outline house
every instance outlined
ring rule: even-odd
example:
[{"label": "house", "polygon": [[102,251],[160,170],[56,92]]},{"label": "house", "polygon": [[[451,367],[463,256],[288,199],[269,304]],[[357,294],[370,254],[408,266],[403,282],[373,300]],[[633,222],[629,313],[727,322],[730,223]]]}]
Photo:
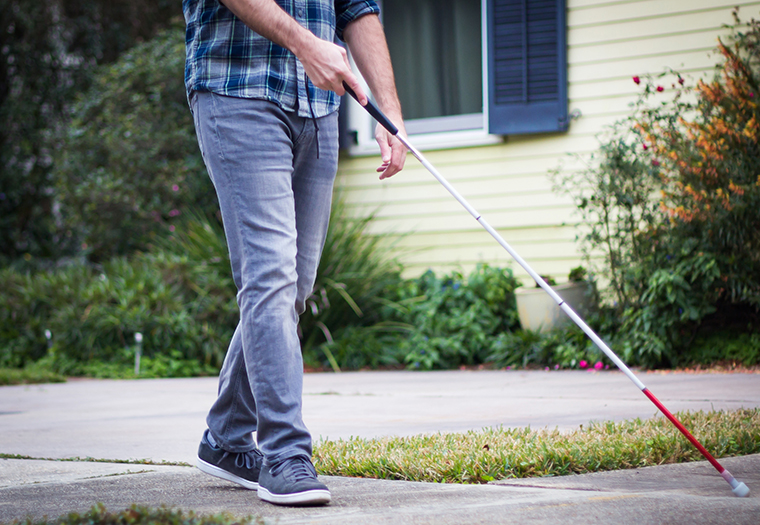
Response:
[{"label": "house", "polygon": [[[564,281],[570,269],[582,263],[576,236],[579,217],[570,198],[553,190],[549,172],[578,154],[587,156],[598,147],[597,135],[608,125],[629,115],[629,105],[642,90],[631,78],[676,69],[689,81],[712,76],[717,38],[726,32],[737,4],[744,19],[759,15],[760,1],[696,0],[382,0],[383,16],[410,140],[538,273]],[[467,272],[479,262],[511,267],[522,280],[530,278],[481,227],[411,155],[403,173],[385,181],[377,181],[378,150],[372,138],[373,122],[355,102],[349,101],[345,113],[344,153],[340,160],[337,184],[355,215],[377,214],[371,231],[403,235],[397,245],[410,276],[431,268],[438,272],[460,269]]]}]

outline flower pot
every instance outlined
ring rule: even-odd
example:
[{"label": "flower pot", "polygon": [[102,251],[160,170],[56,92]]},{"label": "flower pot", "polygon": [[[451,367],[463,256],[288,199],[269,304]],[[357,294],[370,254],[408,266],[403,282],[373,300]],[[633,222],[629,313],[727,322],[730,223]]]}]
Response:
[{"label": "flower pot", "polygon": [[[515,290],[516,301],[519,319],[523,329],[545,332],[572,320],[562,311],[554,300],[542,288],[526,288],[522,287]],[[592,297],[591,286],[588,282],[574,282],[553,286],[553,288],[562,299],[577,313],[582,316],[590,309]]]}]

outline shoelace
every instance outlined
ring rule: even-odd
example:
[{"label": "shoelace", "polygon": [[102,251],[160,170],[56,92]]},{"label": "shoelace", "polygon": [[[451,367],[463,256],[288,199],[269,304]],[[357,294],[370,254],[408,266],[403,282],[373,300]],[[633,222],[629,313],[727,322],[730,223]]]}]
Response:
[{"label": "shoelace", "polygon": [[260,451],[254,449],[254,450],[242,453],[232,453],[225,451],[222,459],[234,454],[235,458],[235,463],[236,467],[240,468],[253,469],[256,465],[257,462],[262,455]]},{"label": "shoelace", "polygon": [[272,469],[272,474],[276,476],[283,470],[287,469],[288,478],[290,478],[296,482],[307,479],[312,479],[316,476],[316,472],[312,464],[308,459],[300,457],[296,457],[284,461]]}]

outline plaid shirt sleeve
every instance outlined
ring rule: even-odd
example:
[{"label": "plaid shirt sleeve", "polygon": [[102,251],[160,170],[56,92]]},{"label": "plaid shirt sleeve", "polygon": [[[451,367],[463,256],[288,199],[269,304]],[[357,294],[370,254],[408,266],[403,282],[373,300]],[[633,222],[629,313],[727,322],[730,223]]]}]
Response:
[{"label": "plaid shirt sleeve", "polygon": [[[183,0],[183,10],[186,22],[186,58],[185,81],[189,98],[193,91],[206,91],[228,96],[269,100],[288,111],[297,111],[301,117],[321,117],[337,110],[340,100],[334,92],[318,89],[307,79],[303,66],[293,53],[261,36],[250,29],[218,0]],[[279,6],[318,37],[332,42],[336,36],[341,37],[346,26],[361,16],[380,12],[375,0],[276,0]]]},{"label": "plaid shirt sleeve", "polygon": [[378,6],[374,0],[363,0],[359,1],[353,0],[335,0],[336,22],[336,33],[337,37],[343,40],[343,33],[348,24],[360,17],[369,14],[379,14],[380,11]]}]

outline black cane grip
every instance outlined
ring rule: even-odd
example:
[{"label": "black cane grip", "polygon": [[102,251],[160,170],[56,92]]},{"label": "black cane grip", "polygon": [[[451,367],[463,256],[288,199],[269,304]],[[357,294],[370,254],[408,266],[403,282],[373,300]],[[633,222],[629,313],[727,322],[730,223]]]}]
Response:
[{"label": "black cane grip", "polygon": [[[390,133],[395,136],[398,132],[398,129],[381,111],[372,101],[368,99],[367,105],[362,107],[381,125]],[[353,89],[349,87],[347,83],[344,80],[343,86],[347,93],[353,97],[358,103],[358,98]]]}]

